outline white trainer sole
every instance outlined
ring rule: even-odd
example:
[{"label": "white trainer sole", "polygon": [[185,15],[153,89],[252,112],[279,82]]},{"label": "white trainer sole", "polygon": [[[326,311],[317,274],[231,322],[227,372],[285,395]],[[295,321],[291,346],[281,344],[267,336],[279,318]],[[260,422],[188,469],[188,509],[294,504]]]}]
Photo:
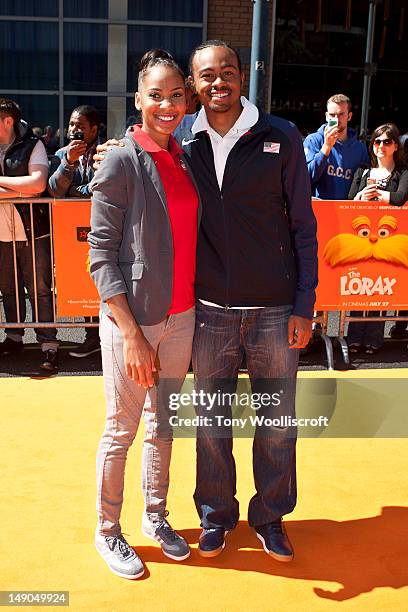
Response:
[{"label": "white trainer sole", "polygon": [[111,572],[115,574],[120,577],[131,580],[135,580],[143,576],[145,572],[144,567],[139,573],[131,575],[124,573],[121,572],[112,567],[107,560],[104,555],[95,543],[95,547],[97,551],[108,566]]}]

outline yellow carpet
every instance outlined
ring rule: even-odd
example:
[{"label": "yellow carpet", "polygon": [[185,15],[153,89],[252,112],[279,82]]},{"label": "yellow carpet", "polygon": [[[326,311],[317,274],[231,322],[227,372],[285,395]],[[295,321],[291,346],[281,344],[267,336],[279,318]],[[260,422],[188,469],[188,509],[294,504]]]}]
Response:
[{"label": "yellow carpet", "polygon": [[[122,520],[123,529],[146,563],[145,577],[138,581],[127,581],[112,575],[94,549],[95,507],[94,469],[96,449],[104,420],[103,380],[98,377],[58,377],[50,380],[0,379],[2,428],[0,455],[2,480],[0,590],[70,590],[70,610],[120,611],[124,610],[177,612],[191,610],[203,611],[328,610],[408,610],[408,445],[406,439],[300,439],[298,445],[299,500],[297,508],[285,523],[297,554],[292,564],[280,564],[267,557],[245,521],[247,504],[253,493],[250,440],[240,439],[235,442],[238,477],[238,497],[241,503],[241,523],[229,536],[226,551],[215,560],[202,560],[195,551],[200,530],[192,500],[195,473],[194,440],[177,439],[174,446],[169,504],[171,522],[192,543],[193,551],[190,559],[180,565],[166,558],[155,544],[140,534],[142,499],[140,488],[140,435],[130,451],[126,480],[126,499]],[[392,373],[376,372],[376,376],[397,376],[395,369]],[[351,409],[358,412],[358,404]]]}]

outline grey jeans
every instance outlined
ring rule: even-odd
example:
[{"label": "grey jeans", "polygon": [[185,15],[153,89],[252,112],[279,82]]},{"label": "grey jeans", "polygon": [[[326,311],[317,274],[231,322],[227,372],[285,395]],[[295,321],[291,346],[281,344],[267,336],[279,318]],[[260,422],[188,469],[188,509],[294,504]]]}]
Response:
[{"label": "grey jeans", "polygon": [[104,535],[117,535],[121,533],[120,518],[123,499],[125,465],[128,451],[137,433],[140,418],[143,413],[145,430],[142,458],[142,486],[145,503],[143,526],[145,530],[154,531],[154,526],[163,515],[166,509],[172,442],[172,433],[168,423],[168,394],[179,392],[190,364],[195,312],[194,308],[179,314],[171,315],[157,325],[140,327],[146,338],[157,353],[159,364],[159,382],[148,392],[127,377],[124,367],[122,338],[119,328],[106,314],[101,313],[100,329],[104,382],[107,409],[105,429],[99,447],[97,457],[97,494],[98,532]]}]

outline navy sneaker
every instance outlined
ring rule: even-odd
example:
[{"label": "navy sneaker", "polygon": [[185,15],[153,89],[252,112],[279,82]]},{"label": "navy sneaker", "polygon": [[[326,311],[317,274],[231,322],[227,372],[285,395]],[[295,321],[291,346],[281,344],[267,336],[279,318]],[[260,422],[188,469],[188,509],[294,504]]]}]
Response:
[{"label": "navy sneaker", "polygon": [[145,523],[142,527],[142,533],[146,536],[160,543],[164,555],[176,561],[182,561],[186,559],[190,556],[190,549],[188,544],[185,539],[172,528],[166,518],[169,514],[167,510],[157,526],[148,526]]},{"label": "navy sneaker", "polygon": [[294,552],[283,525],[281,518],[272,522],[254,528],[256,535],[263,545],[265,552],[278,561],[283,562],[289,562],[293,560]]},{"label": "navy sneaker", "polygon": [[219,555],[225,547],[225,537],[229,531],[220,526],[216,528],[211,528],[203,529],[199,539],[198,552],[200,556],[207,557],[214,557]]}]

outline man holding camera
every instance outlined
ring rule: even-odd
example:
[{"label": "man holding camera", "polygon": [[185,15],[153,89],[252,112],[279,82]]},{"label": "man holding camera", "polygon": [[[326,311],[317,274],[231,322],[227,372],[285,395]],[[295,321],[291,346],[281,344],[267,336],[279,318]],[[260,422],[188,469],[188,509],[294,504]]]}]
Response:
[{"label": "man holding camera", "polygon": [[[56,152],[52,169],[51,175],[48,181],[48,191],[53,197],[91,198],[91,193],[89,186],[94,174],[92,166],[97,144],[101,120],[96,108],[86,105],[75,107],[70,117],[67,133],[70,143]],[[72,357],[86,357],[100,350],[99,333],[97,328],[86,328],[86,335],[84,343],[69,353]],[[90,318],[85,318],[86,323]]]},{"label": "man holding camera", "polygon": [[[347,200],[354,173],[360,165],[366,165],[370,162],[365,144],[357,140],[355,131],[348,126],[352,116],[350,98],[343,94],[336,94],[327,99],[326,123],[321,126],[317,132],[308,135],[304,141],[304,150],[312,188],[312,196],[322,199],[331,200]],[[307,354],[319,340],[321,329],[321,324],[315,324],[313,335],[306,348],[303,352]]]},{"label": "man holding camera", "polygon": [[96,149],[100,123],[100,119],[97,109],[91,106],[83,105],[74,109],[70,117],[67,133],[69,144],[57,151],[55,155],[60,161],[59,165],[51,175],[48,182],[48,189],[50,194],[55,197],[82,197],[89,198],[91,194],[89,190],[89,184],[93,177],[92,159]]},{"label": "man holding camera", "polygon": [[304,142],[304,149],[309,173],[312,185],[312,195],[322,199],[347,200],[354,173],[358,167],[369,163],[368,153],[365,144],[357,140],[355,131],[348,126],[352,116],[350,99],[343,94],[337,94],[330,97],[327,102],[326,123],[321,126],[317,132],[308,135]]}]

